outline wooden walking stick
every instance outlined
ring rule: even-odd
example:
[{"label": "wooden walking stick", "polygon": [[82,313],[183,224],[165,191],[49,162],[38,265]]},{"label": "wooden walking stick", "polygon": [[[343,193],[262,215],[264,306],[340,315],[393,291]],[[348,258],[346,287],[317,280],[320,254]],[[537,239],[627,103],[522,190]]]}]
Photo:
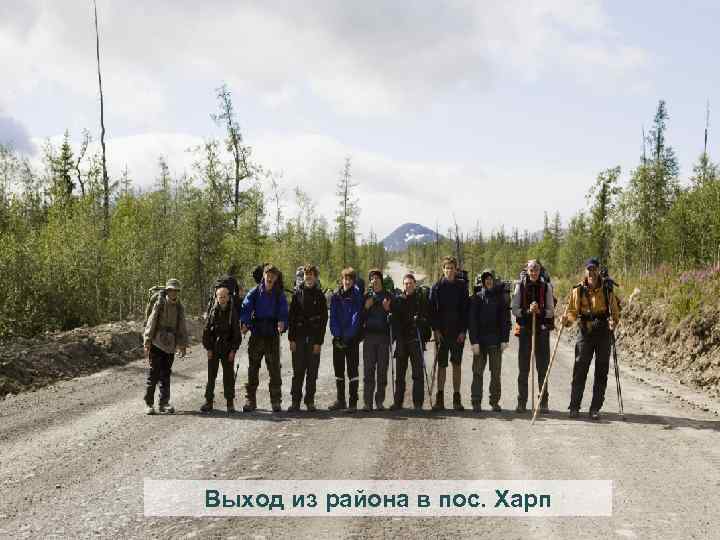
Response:
[{"label": "wooden walking stick", "polygon": [[531,375],[531,383],[532,407],[534,411],[536,405],[535,384],[535,371],[536,333],[536,318],[534,313],[533,313],[531,345],[530,369]]},{"label": "wooden walking stick", "polygon": [[439,347],[437,339],[434,339],[434,360],[433,367],[431,371],[430,382],[431,383],[430,390],[429,401],[431,409],[433,405],[433,398],[432,396],[435,382],[436,368],[438,364],[438,359]]},{"label": "wooden walking stick", "polygon": [[[550,373],[556,356],[562,334],[565,327],[561,322],[561,327],[558,333],[546,374],[540,392],[540,400],[546,391]],[[531,422],[532,426],[536,419],[539,409],[539,402],[538,406],[533,408],[533,414]],[[564,313],[561,321],[565,319],[569,305],[569,301],[570,297],[567,298]]]}]

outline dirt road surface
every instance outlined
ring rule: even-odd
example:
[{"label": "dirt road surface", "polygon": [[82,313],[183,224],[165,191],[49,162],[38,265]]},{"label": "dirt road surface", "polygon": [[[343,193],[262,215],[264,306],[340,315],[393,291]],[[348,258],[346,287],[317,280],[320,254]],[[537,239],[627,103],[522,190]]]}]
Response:
[{"label": "dirt road surface", "polygon": [[[326,408],[335,396],[329,338],[323,349],[317,399],[318,413],[270,413],[266,371],[261,372],[260,410],[252,414],[200,414],[207,365],[197,346],[186,359],[175,359],[171,399],[178,410],[174,415],[144,416],[142,399],[145,365],[143,360],[0,401],[0,537],[107,537],[130,538],[208,537],[247,538],[391,538],[412,536],[418,538],[718,538],[720,527],[717,506],[720,493],[720,423],[715,415],[693,407],[655,387],[626,376],[623,381],[626,421],[618,418],[614,382],[610,383],[601,422],[566,417],[573,352],[563,344],[550,381],[551,411],[531,427],[529,416],[513,413],[517,372],[517,349],[514,337],[503,358],[503,413],[430,413],[427,398],[424,412],[329,413]],[[520,479],[613,479],[613,517],[591,518],[150,518],[143,517],[143,478],[164,479]],[[463,362],[463,400],[468,409],[472,354],[467,346]],[[283,407],[289,406],[290,354],[283,345]],[[246,378],[247,352],[242,344],[238,394]],[[218,403],[223,405],[220,377]]]}]

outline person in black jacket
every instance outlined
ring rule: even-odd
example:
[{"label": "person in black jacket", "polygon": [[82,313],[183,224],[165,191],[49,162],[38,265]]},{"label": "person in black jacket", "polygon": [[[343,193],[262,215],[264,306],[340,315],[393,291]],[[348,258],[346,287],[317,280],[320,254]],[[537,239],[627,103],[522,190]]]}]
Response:
[{"label": "person in black jacket", "polygon": [[431,325],[434,332],[438,362],[437,381],[438,385],[436,400],[433,410],[444,410],[444,389],[449,355],[453,368],[453,408],[458,411],[464,410],[461,400],[460,390],[461,376],[461,362],[467,328],[467,318],[469,298],[467,281],[458,278],[457,260],[453,257],[447,255],[442,262],[444,277],[434,284],[430,293],[430,307]]},{"label": "person in black jacket", "polygon": [[390,409],[402,409],[405,395],[405,387],[406,371],[410,360],[413,383],[412,397],[415,410],[421,410],[424,402],[424,364],[423,354],[425,343],[430,339],[430,332],[428,306],[427,300],[416,290],[416,280],[413,274],[406,274],[403,279],[404,292],[399,296],[394,298],[391,307],[392,315],[393,331],[397,346],[396,350],[397,368],[394,395],[394,402]]},{"label": "person in black jacket", "polygon": [[211,412],[213,407],[215,383],[220,363],[222,364],[223,376],[224,395],[227,401],[227,410],[229,414],[234,412],[235,379],[233,366],[236,352],[241,343],[242,339],[237,311],[233,308],[230,299],[230,291],[224,287],[220,287],[215,291],[216,300],[207,317],[202,338],[204,348],[207,352],[208,368],[208,379],[205,392],[205,402],[201,408],[201,412]]},{"label": "person in black jacket", "polygon": [[318,286],[319,269],[314,265],[306,265],[303,269],[303,281],[296,289],[292,297],[289,312],[289,327],[288,336],[289,344],[292,355],[293,375],[291,389],[292,404],[287,411],[299,411],[302,397],[302,386],[305,379],[305,403],[307,410],[311,412],[316,410],[314,399],[319,368],[321,347],[324,341],[328,317],[327,301],[324,294]]},{"label": "person in black jacket", "polygon": [[471,387],[471,399],[474,412],[480,412],[483,390],[483,374],[489,357],[489,368],[491,377],[489,401],[493,411],[500,412],[501,408],[499,404],[501,393],[501,367],[502,353],[508,345],[511,326],[510,307],[507,303],[502,284],[496,287],[493,270],[485,269],[479,277],[475,294],[471,297],[468,321],[469,336],[473,353],[473,381]]},{"label": "person in black jacket", "polygon": [[390,338],[390,325],[388,317],[391,307],[392,295],[384,288],[382,271],[378,269],[371,269],[368,278],[370,286],[364,297],[363,324],[364,332],[363,355],[364,384],[363,389],[364,404],[363,411],[368,412],[373,410],[373,392],[377,410],[385,410],[384,404],[387,381],[387,374],[389,362]]}]

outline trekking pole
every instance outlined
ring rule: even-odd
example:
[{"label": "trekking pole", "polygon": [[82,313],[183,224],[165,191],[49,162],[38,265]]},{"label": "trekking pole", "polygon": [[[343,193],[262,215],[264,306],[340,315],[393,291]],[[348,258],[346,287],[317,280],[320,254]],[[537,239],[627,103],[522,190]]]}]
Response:
[{"label": "trekking pole", "polygon": [[[546,390],[549,378],[550,372],[552,368],[556,355],[560,341],[562,335],[564,330],[565,326],[561,324],[561,327],[558,333],[551,358],[546,373],[542,386],[540,393],[541,399]],[[531,422],[531,426],[533,425],[536,419],[539,408],[539,402],[537,407],[534,407],[533,414]],[[569,306],[569,301],[570,297],[569,296],[566,303],[562,321],[565,317]]]},{"label": "trekking pole", "polygon": [[536,318],[533,312],[531,347],[530,367],[531,381],[532,407],[534,410],[536,405],[535,384],[535,371],[536,333]]},{"label": "trekking pole", "polygon": [[390,337],[389,350],[390,358],[389,358],[391,366],[391,375],[393,386],[392,385],[393,391],[393,400],[395,400],[396,388],[395,370],[395,366],[393,350],[393,337],[394,339],[393,333],[392,322],[389,327],[390,333]]},{"label": "trekking pole", "polygon": [[617,357],[617,353],[615,335],[614,330],[611,334],[611,341],[613,353],[614,367],[616,382],[616,387],[618,400],[619,412],[621,416],[622,420],[625,420],[623,404],[621,387],[619,366]]},{"label": "trekking pole", "polygon": [[416,328],[418,341],[418,345],[420,349],[420,351],[422,362],[422,366],[425,380],[426,384],[425,385],[429,393],[431,393],[430,387],[430,383],[428,379],[427,371],[426,367],[424,354],[423,345],[420,335],[419,328]]},{"label": "trekking pole", "polygon": [[[622,398],[619,364],[618,365],[615,331],[613,328],[610,335],[616,382],[616,390],[618,401],[619,412],[623,421],[625,420],[623,403]],[[608,294],[608,301],[609,305],[608,308],[611,318],[613,314],[612,305]],[[613,298],[614,300],[614,293]]]}]

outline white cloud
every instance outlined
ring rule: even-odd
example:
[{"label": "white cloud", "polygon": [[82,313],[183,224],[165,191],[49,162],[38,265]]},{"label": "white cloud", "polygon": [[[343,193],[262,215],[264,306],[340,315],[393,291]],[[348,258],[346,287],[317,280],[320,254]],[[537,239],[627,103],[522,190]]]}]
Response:
[{"label": "white cloud", "polygon": [[[165,111],[169,96],[181,92],[184,80],[208,80],[211,87],[226,79],[237,91],[255,93],[267,107],[277,108],[299,99],[298,87],[308,88],[342,115],[388,115],[407,108],[414,110],[456,89],[471,87],[481,91],[500,76],[530,81],[547,76],[569,77],[588,88],[613,87],[620,83],[634,83],[651,60],[648,53],[617,36],[600,1],[504,2],[500,1],[420,2],[412,3],[314,1],[310,10],[305,2],[283,1],[260,3],[155,1],[122,3],[99,1],[102,59],[107,97],[113,104],[113,114],[129,115],[142,126],[150,127]],[[89,4],[39,1],[5,4],[6,24],[0,28],[0,62],[12,83],[0,91],[5,101],[51,82],[69,92],[90,98],[97,95],[91,10]]]}]

